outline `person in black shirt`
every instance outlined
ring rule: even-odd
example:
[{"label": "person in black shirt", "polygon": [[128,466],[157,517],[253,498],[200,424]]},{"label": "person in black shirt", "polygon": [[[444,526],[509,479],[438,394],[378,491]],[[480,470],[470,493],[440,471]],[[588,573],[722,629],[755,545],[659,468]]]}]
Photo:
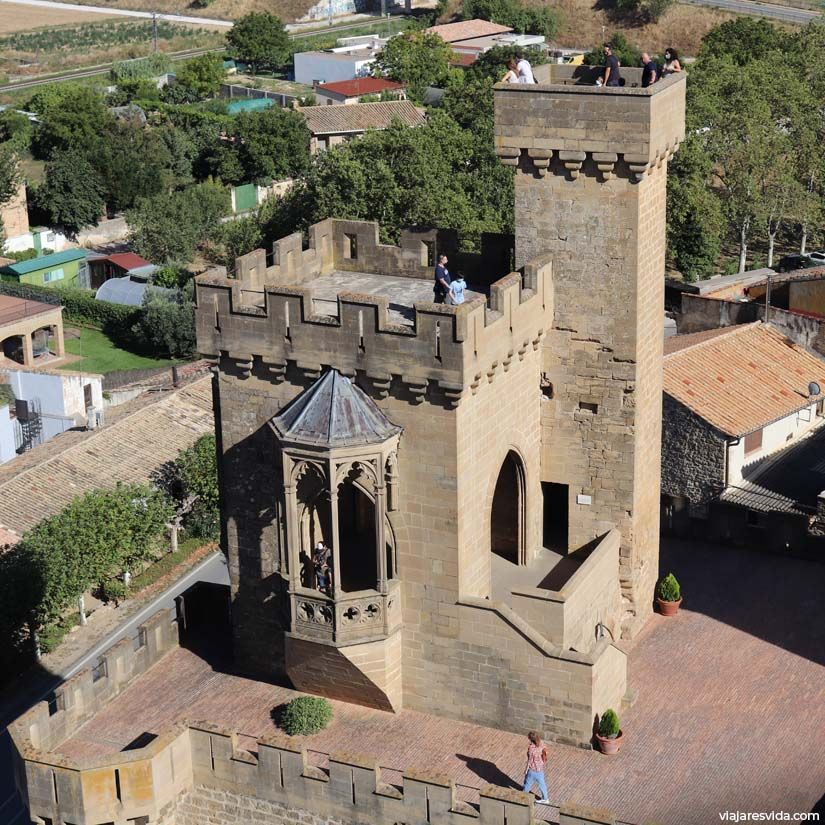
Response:
[{"label": "person in black shirt", "polygon": [[608,43],[604,44],[605,63],[605,67],[602,78],[602,85],[610,87],[617,87],[622,85],[619,60],[613,53],[612,46]]},{"label": "person in black shirt", "polygon": [[445,254],[438,255],[438,262],[435,268],[434,279],[434,303],[439,304],[444,303],[449,290],[451,279],[447,267],[448,259]]},{"label": "person in black shirt", "polygon": [[648,53],[644,52],[641,56],[641,60],[643,64],[642,81],[642,87],[647,87],[655,83],[659,78],[658,66],[650,57]]}]

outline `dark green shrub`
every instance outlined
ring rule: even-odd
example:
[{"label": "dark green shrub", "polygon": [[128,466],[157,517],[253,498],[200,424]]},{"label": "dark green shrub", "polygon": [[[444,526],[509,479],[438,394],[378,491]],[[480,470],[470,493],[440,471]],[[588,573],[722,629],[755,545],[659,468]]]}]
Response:
[{"label": "dark green shrub", "polygon": [[680,600],[681,596],[681,591],[679,583],[673,574],[670,573],[660,581],[657,590],[657,595],[662,601],[675,602]]},{"label": "dark green shrub", "polygon": [[620,721],[618,716],[613,709],[607,709],[600,718],[598,732],[601,737],[611,739],[616,738],[620,732]]},{"label": "dark green shrub", "polygon": [[287,704],[280,717],[280,726],[289,735],[308,735],[319,732],[326,727],[331,720],[333,714],[331,704],[324,698],[307,696],[294,699]]}]

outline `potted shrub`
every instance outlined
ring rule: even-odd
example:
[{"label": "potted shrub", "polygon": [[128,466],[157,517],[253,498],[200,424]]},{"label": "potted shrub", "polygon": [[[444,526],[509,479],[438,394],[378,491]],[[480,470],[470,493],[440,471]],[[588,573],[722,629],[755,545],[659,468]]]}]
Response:
[{"label": "potted shrub", "polygon": [[620,727],[619,717],[613,709],[607,709],[601,716],[596,737],[600,750],[605,754],[616,754],[620,749],[623,737],[623,733]]},{"label": "potted shrub", "polygon": [[657,601],[662,615],[667,616],[673,616],[678,612],[682,602],[681,588],[674,574],[670,573],[660,581],[657,588]]}]

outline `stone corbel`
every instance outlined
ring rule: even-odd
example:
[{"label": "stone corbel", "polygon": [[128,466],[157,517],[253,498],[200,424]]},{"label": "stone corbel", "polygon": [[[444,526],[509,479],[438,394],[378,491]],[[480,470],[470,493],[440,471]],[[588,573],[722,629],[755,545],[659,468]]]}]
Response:
[{"label": "stone corbel", "polygon": [[439,388],[443,391],[448,402],[451,408],[455,408],[458,407],[463,391],[463,385],[459,383],[448,382],[444,381],[439,381],[438,384]]},{"label": "stone corbel", "polygon": [[264,366],[266,377],[276,383],[278,383],[284,380],[287,366],[286,362],[276,362],[274,363],[265,363]]},{"label": "stone corbel", "polygon": [[628,165],[631,175],[632,182],[637,183],[641,182],[644,178],[651,165],[648,157],[644,156],[625,155],[624,160]]},{"label": "stone corbel", "polygon": [[476,373],[470,385],[471,391],[474,396],[477,392],[481,381],[482,375],[480,372]]},{"label": "stone corbel", "polygon": [[617,154],[613,153],[593,153],[592,157],[600,174],[603,181],[608,181],[613,177],[615,168],[618,158]]},{"label": "stone corbel", "polygon": [[544,336],[544,330],[540,329],[537,333],[536,337],[532,339],[532,346],[534,351],[538,349]]},{"label": "stone corbel", "polygon": [[586,157],[586,153],[582,151],[559,151],[559,158],[567,171],[569,180],[576,180],[578,177]]},{"label": "stone corbel", "polygon": [[537,174],[541,177],[545,176],[552,160],[553,151],[544,149],[529,149],[528,154],[535,167]]},{"label": "stone corbel", "polygon": [[225,355],[226,359],[232,363],[235,369],[239,372],[240,378],[245,379],[249,378],[252,372],[253,364],[253,354],[234,352],[227,352]]},{"label": "stone corbel", "polygon": [[371,371],[367,371],[366,375],[371,382],[374,389],[378,397],[382,399],[388,397],[392,379],[391,374],[387,373]]},{"label": "stone corbel", "polygon": [[492,362],[490,366],[486,372],[488,383],[492,383],[499,364],[497,360]]},{"label": "stone corbel", "polygon": [[302,374],[305,378],[314,380],[320,376],[321,370],[321,364],[302,361],[296,361],[296,367]]},{"label": "stone corbel", "polygon": [[521,151],[518,147],[502,146],[496,147],[496,153],[503,164],[509,166],[517,166],[520,158]]},{"label": "stone corbel", "polygon": [[518,356],[520,361],[523,361],[524,357],[527,352],[530,345],[529,340],[525,340],[522,344],[517,350]]},{"label": "stone corbel", "polygon": [[418,404],[422,403],[426,394],[428,382],[426,378],[412,377],[402,377],[402,381],[406,386],[408,390],[413,397],[413,403]]},{"label": "stone corbel", "polygon": [[502,365],[504,372],[508,372],[514,356],[514,351],[510,350],[507,354],[502,360]]}]

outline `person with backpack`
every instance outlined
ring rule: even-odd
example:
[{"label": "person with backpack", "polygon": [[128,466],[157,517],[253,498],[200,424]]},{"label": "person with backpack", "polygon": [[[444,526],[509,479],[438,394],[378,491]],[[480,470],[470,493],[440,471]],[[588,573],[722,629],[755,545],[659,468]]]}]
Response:
[{"label": "person with backpack", "polygon": [[547,751],[538,733],[531,730],[528,735],[527,763],[523,791],[529,794],[534,784],[538,786],[542,795],[537,804],[549,804],[547,787],[544,773],[547,762]]}]

